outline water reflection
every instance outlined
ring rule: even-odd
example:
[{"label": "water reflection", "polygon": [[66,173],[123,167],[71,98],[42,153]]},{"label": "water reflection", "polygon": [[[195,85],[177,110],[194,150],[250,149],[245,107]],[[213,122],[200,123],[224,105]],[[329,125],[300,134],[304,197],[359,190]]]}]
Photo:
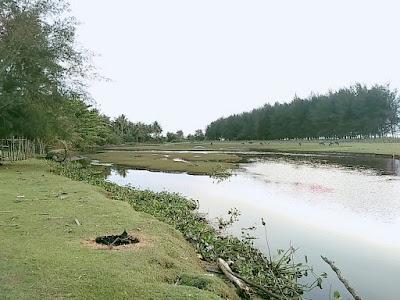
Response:
[{"label": "water reflection", "polygon": [[289,162],[309,163],[310,165],[318,167],[321,165],[325,165],[341,167],[356,170],[369,170],[380,175],[387,175],[400,176],[400,160],[396,158],[391,158],[383,156],[368,155],[342,154],[323,153],[319,154],[282,153],[268,153],[261,155],[252,153],[247,156],[254,159],[262,157],[264,160],[269,158],[274,160],[279,159],[285,160]]},{"label": "water reflection", "polygon": [[114,167],[113,165],[113,170],[120,176],[124,178],[127,177],[128,173],[128,169],[126,167],[115,165]]},{"label": "water reflection", "polygon": [[[199,200],[201,211],[207,213],[211,219],[222,216],[232,207],[238,208],[242,214],[240,220],[229,232],[240,237],[244,228],[255,226],[254,235],[259,238],[255,243],[259,249],[266,252],[265,235],[259,223],[262,217],[266,218],[271,245],[274,249],[287,248],[290,243],[301,248],[300,255],[307,254],[317,272],[326,272],[330,275],[323,291],[315,290],[307,296],[313,299],[328,299],[329,289],[338,290],[343,294],[348,296],[344,288],[327,266],[321,260],[319,256],[323,254],[334,260],[365,299],[399,299],[396,282],[400,275],[400,237],[398,233],[400,229],[400,183],[397,176],[376,176],[375,170],[356,171],[343,167],[343,159],[340,167],[313,161],[303,157],[294,163],[293,158],[265,159],[258,158],[251,163],[245,164],[229,180],[218,183],[206,176],[196,176],[134,170],[115,170],[109,177],[110,181],[123,185],[131,185],[139,188],[160,191],[166,190],[181,193],[186,196]],[[377,167],[387,166],[386,160],[375,163]]]},{"label": "water reflection", "polygon": [[400,192],[400,183],[399,178],[392,176],[375,176],[369,171],[353,171],[335,168],[329,165],[319,166],[299,163],[295,164],[282,161],[259,161],[246,165],[243,168],[246,174],[250,174],[255,179],[263,182],[267,184],[270,190],[276,190],[280,193],[283,192],[297,202],[300,200],[316,208],[322,206],[327,207],[331,210],[338,210],[347,212],[362,216],[369,219],[375,219],[383,223],[390,223],[395,221],[399,217],[400,207],[400,201],[398,201],[398,196]]},{"label": "water reflection", "polygon": [[357,170],[361,169],[370,170],[382,175],[387,175],[400,176],[400,159],[382,155],[365,154],[341,153],[325,152],[327,153],[300,153],[278,152],[261,152],[251,151],[247,152],[243,151],[218,151],[186,150],[182,151],[164,150],[147,150],[139,152],[162,153],[180,153],[184,154],[191,153],[196,153],[197,155],[213,153],[218,153],[235,154],[247,159],[258,158],[285,159],[289,161],[302,162],[307,162],[317,166],[323,164],[334,165]]}]

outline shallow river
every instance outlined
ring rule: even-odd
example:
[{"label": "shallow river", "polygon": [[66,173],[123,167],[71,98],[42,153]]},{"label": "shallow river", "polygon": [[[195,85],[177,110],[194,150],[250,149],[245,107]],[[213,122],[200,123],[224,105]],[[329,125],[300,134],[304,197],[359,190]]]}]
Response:
[{"label": "shallow river", "polygon": [[[228,209],[237,208],[241,213],[240,220],[230,229],[230,233],[241,236],[241,228],[247,228],[254,225],[258,228],[251,234],[257,237],[256,246],[266,253],[265,232],[261,225],[261,217],[266,220],[270,245],[274,249],[287,249],[290,244],[301,249],[297,253],[298,260],[304,261],[303,257],[307,254],[309,263],[318,273],[327,272],[329,277],[323,281],[324,290],[315,289],[306,296],[310,299],[329,299],[329,294],[338,289],[346,300],[351,298],[330,268],[321,260],[320,255],[326,256],[335,262],[345,276],[364,299],[377,299],[398,300],[400,288],[400,164],[398,160],[370,157],[366,157],[297,156],[288,158],[286,154],[272,157],[265,156],[244,164],[226,181],[218,182],[206,176],[198,176],[124,169],[112,172],[108,179],[116,183],[156,191],[173,191],[200,201],[200,211],[207,213],[210,220],[220,216],[226,217]],[[389,173],[393,175],[379,176],[378,173]]]}]

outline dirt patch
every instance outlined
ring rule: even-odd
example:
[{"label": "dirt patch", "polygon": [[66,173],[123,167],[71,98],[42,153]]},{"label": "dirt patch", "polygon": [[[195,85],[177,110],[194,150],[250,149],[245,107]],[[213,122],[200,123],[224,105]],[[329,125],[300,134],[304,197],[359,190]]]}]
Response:
[{"label": "dirt patch", "polygon": [[125,230],[122,234],[118,235],[113,235],[101,236],[96,238],[95,241],[98,244],[105,245],[113,247],[118,247],[118,246],[134,244],[139,243],[139,239],[137,237],[129,235]]},{"label": "dirt patch", "polygon": [[[129,251],[138,250],[148,246],[151,244],[151,239],[144,235],[139,233],[135,233],[134,236],[128,235],[133,240],[137,242],[125,243],[120,243],[118,246],[112,245],[116,238],[122,235],[108,235],[100,237],[93,238],[83,241],[82,244],[90,248],[98,250],[104,250]],[[96,242],[100,238],[109,238],[111,237],[115,237],[111,243],[111,244],[100,243]]]}]

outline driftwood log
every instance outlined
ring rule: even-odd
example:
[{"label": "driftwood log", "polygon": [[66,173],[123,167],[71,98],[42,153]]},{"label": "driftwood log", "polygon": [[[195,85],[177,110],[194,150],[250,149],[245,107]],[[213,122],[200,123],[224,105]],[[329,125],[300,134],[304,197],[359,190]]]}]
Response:
[{"label": "driftwood log", "polygon": [[246,285],[245,282],[233,275],[233,272],[226,261],[220,258],[218,258],[217,262],[218,266],[224,274],[230,281],[234,283],[237,288],[243,293],[247,295],[251,294],[250,293],[250,289],[249,286]]},{"label": "driftwood log", "polygon": [[267,295],[271,298],[277,299],[280,300],[287,300],[298,299],[296,298],[286,297],[278,295],[272,292],[271,292],[265,288],[250,281],[245,278],[234,272],[232,272],[233,275],[242,280],[249,285],[254,289],[258,290],[262,293]]},{"label": "driftwood log", "polygon": [[[219,268],[226,277],[237,286],[242,293],[248,296],[250,296],[251,291],[256,292],[257,290],[262,293],[267,294],[269,297],[280,300],[287,300],[292,298],[282,297],[258,285],[253,283],[246,279],[242,277],[238,274],[232,271],[227,262],[220,258],[218,258],[217,263]],[[218,270],[212,269],[210,271],[215,273]],[[251,289],[250,286],[254,288],[254,290]]]},{"label": "driftwood log", "polygon": [[362,299],[355,290],[351,287],[349,283],[343,276],[340,270],[335,266],[334,262],[323,256],[321,256],[322,260],[324,260],[331,268],[337,275],[337,276],[339,279],[344,285],[349,292],[353,297],[356,300],[362,300]]}]

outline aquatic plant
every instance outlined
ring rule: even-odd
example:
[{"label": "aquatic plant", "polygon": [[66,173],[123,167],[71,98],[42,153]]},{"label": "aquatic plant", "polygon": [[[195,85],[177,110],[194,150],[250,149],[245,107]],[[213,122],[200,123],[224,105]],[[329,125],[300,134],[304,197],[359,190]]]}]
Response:
[{"label": "aquatic plant", "polygon": [[217,182],[219,183],[224,181],[230,178],[233,174],[231,169],[225,169],[227,168],[223,166],[219,164],[220,165],[218,165],[212,169],[211,170],[208,175],[209,175],[209,177],[213,179]]},{"label": "aquatic plant", "polygon": [[[162,192],[158,193],[147,190],[140,190],[130,187],[123,187],[105,180],[100,171],[92,167],[84,167],[78,163],[58,164],[52,163],[51,171],[57,174],[66,176],[74,180],[84,181],[103,188],[110,198],[128,202],[137,210],[147,213],[172,226],[182,233],[185,238],[190,242],[199,254],[199,257],[208,262],[215,262],[219,257],[232,263],[232,272],[250,285],[254,291],[267,299],[301,299],[303,294],[317,286],[321,287],[322,279],[325,275],[317,276],[311,267],[304,263],[295,262],[294,258],[296,250],[292,247],[285,251],[280,249],[275,257],[266,257],[260,250],[256,249],[250,236],[241,239],[231,236],[222,235],[218,229],[211,226],[197,211],[198,202],[175,193]],[[230,219],[226,221],[221,219],[219,223],[222,229],[236,221],[239,211],[232,209],[230,215]],[[301,283],[300,279],[307,276],[314,276],[315,280],[308,284]]]}]

